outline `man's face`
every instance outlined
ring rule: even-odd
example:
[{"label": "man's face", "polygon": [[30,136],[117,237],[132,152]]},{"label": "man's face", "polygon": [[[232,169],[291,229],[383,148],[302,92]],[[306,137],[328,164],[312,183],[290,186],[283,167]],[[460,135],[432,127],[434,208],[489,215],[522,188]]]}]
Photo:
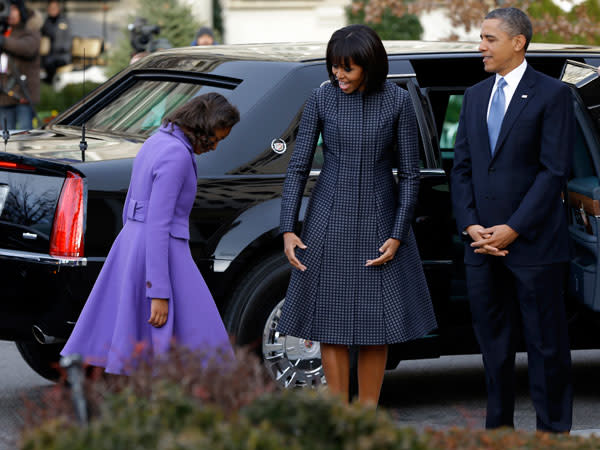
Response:
[{"label": "man's face", "polygon": [[53,1],[48,3],[47,9],[47,13],[49,17],[56,17],[59,15],[60,11],[60,7],[58,2]]},{"label": "man's face", "polygon": [[17,6],[11,4],[10,9],[9,16],[7,20],[7,22],[10,26],[14,26],[18,25],[21,21],[21,17],[20,12]]},{"label": "man's face", "polygon": [[203,34],[197,38],[196,45],[200,46],[203,45],[213,45],[214,41],[213,37],[207,34]]},{"label": "man's face", "polygon": [[483,22],[481,29],[481,41],[479,46],[479,50],[483,57],[484,69],[488,72],[496,73],[503,76],[521,64],[524,54],[525,37],[522,35],[517,35],[512,37],[506,32],[500,19],[488,19]]}]

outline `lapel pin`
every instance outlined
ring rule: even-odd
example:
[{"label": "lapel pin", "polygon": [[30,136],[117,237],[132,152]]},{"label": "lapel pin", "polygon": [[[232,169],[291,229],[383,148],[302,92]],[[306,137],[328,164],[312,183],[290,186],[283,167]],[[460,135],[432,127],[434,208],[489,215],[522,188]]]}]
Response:
[{"label": "lapel pin", "polygon": [[524,99],[528,98],[528,95],[527,94],[524,94],[520,97]]}]

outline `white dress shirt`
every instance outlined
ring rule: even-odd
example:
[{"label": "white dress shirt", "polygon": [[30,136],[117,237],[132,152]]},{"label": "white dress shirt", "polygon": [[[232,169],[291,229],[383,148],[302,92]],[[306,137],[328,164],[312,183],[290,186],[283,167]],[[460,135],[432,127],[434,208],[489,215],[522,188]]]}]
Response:
[{"label": "white dress shirt", "polygon": [[[506,83],[503,90],[505,95],[505,113],[516,90],[525,72],[527,67],[527,63],[525,58],[522,63],[517,67],[503,77],[505,79]],[[486,118],[489,117],[489,113],[492,99],[494,95],[497,88],[498,82],[501,77],[500,75],[496,74],[495,84],[494,85],[489,99],[487,113]]]}]

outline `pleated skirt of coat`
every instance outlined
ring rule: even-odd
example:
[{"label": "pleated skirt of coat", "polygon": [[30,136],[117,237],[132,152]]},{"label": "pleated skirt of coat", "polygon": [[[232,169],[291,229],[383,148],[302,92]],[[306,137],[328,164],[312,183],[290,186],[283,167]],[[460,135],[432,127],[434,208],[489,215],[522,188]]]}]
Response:
[{"label": "pleated skirt of coat", "polygon": [[191,256],[188,241],[171,237],[169,243],[169,266],[172,294],[169,299],[168,319],[165,325],[159,329],[148,324],[152,300],[146,297],[146,249],[145,224],[128,220],[115,241],[71,335],[62,351],[62,355],[77,353],[82,355],[88,363],[105,368],[108,373],[120,374],[127,373],[137,353],[143,350],[144,354],[154,356],[162,354],[168,350],[173,342],[192,349],[197,349],[208,357],[212,354],[232,353],[229,338],[210,292]]}]

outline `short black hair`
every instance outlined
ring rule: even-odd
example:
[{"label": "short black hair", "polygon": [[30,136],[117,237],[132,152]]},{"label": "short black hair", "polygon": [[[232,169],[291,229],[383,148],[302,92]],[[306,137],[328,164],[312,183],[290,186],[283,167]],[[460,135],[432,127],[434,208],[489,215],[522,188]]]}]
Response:
[{"label": "short black hair", "polygon": [[527,15],[520,9],[512,7],[506,8],[498,8],[488,13],[485,17],[486,20],[491,19],[499,19],[502,23],[501,27],[512,37],[522,34],[526,38],[526,43],[524,49],[526,51],[532,38],[533,33],[531,21]]},{"label": "short black hair", "polygon": [[326,54],[326,67],[332,84],[338,87],[338,82],[332,71],[332,65],[337,64],[349,67],[351,61],[363,69],[365,76],[365,93],[368,94],[381,89],[386,80],[389,68],[387,54],[379,35],[369,27],[361,24],[353,24],[335,31],[328,42]]},{"label": "short black hair", "polygon": [[195,97],[166,116],[163,120],[163,126],[170,124],[179,126],[189,140],[193,147],[200,146],[206,149],[210,144],[210,138],[214,136],[215,131],[219,129],[231,129],[240,119],[240,115],[238,109],[230,103],[223,95],[213,92]]}]

